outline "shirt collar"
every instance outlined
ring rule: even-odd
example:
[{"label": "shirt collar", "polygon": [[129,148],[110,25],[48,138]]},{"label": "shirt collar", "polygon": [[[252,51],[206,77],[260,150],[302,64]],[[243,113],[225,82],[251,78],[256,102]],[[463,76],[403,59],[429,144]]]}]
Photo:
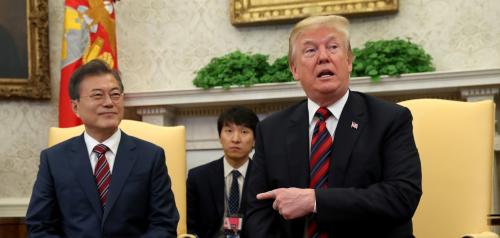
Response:
[{"label": "shirt collar", "polygon": [[96,145],[101,144],[102,144],[106,145],[113,154],[116,155],[118,147],[121,137],[121,130],[117,129],[115,133],[107,139],[104,142],[100,143],[95,139],[90,136],[85,130],[84,134],[84,138],[87,148],[89,156],[90,156],[93,151],[93,149]]},{"label": "shirt collar", "polygon": [[226,177],[229,176],[233,170],[238,170],[242,176],[244,178],[245,178],[247,169],[248,168],[249,160],[248,160],[241,166],[237,169],[234,168],[228,163],[226,158],[224,156],[223,160],[224,170],[224,178],[228,178]]},{"label": "shirt collar", "polygon": [[[349,90],[347,90],[343,97],[334,103],[328,106],[327,108],[337,120],[339,119],[342,111],[347,101],[349,94]],[[310,99],[308,97],[308,102],[307,100],[308,106],[309,120],[309,124],[313,121],[315,113],[319,108],[320,106]]]}]

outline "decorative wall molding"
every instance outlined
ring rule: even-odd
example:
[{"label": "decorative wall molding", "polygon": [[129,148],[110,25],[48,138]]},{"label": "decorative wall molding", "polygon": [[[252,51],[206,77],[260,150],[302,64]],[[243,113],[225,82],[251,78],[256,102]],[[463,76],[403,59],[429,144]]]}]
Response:
[{"label": "decorative wall molding", "polygon": [[[192,107],[182,108],[178,110],[176,115],[182,117],[198,117],[203,116],[218,115],[227,107],[236,104],[228,104],[226,105],[209,106],[201,107]],[[245,104],[245,106],[253,110],[259,114],[266,114],[284,109],[301,100],[301,97],[300,99],[288,101],[278,102],[270,102],[249,104]]]},{"label": "decorative wall molding", "polygon": [[489,87],[491,88],[465,88],[461,89],[461,95],[469,101],[493,100],[495,96],[499,94],[499,88],[493,88]]},{"label": "decorative wall molding", "polygon": [[0,217],[24,217],[26,214],[27,209],[29,202],[29,198],[0,198]]},{"label": "decorative wall molding", "polygon": [[137,114],[141,116],[142,116],[142,121],[143,121],[154,124],[163,125],[174,125],[175,121],[175,116],[177,109],[169,106],[154,106],[152,107],[141,107],[136,110]]},{"label": "decorative wall molding", "polygon": [[138,114],[142,116],[148,115],[152,115],[163,114],[167,112],[167,109],[164,107],[142,107],[144,108],[139,108],[137,111]]}]

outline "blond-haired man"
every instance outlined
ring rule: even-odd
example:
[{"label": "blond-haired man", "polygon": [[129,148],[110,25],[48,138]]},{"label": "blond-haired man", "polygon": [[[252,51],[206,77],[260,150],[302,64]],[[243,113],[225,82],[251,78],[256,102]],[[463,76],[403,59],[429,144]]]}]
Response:
[{"label": "blond-haired man", "polygon": [[421,175],[420,162],[412,131],[412,117],[410,111],[403,107],[377,99],[365,94],[349,90],[349,79],[354,58],[351,50],[347,19],[339,16],[317,16],[304,19],[293,28],[289,41],[289,65],[295,80],[299,81],[307,96],[307,100],[268,117],[259,124],[256,134],[256,144],[252,174],[248,188],[249,194],[246,227],[247,237],[412,237],[412,219],[421,195]]}]

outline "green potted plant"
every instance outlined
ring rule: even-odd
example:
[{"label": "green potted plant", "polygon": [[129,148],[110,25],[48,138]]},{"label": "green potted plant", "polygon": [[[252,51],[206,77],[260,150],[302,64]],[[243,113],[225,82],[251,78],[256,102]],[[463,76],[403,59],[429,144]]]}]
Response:
[{"label": "green potted plant", "polygon": [[[219,86],[228,89],[232,86],[248,86],[259,83],[265,83],[286,82],[293,81],[292,75],[289,69],[288,60],[286,55],[277,59],[271,64],[268,63],[269,56],[264,54],[243,53],[239,51],[234,51],[223,56],[214,58],[205,66],[198,71],[193,83],[196,87],[200,87],[206,89]],[[352,77],[370,76],[373,81],[378,81],[381,75],[398,76],[405,73],[413,73],[434,71],[435,69],[432,63],[432,57],[424,51],[422,47],[407,40],[397,38],[390,40],[367,41],[362,49],[354,48],[352,53],[356,56],[353,64]]]},{"label": "green potted plant", "polygon": [[390,40],[369,41],[364,44],[364,48],[359,49],[354,47],[353,51],[355,58],[353,64],[352,77],[369,76],[375,81],[379,80],[381,75],[398,76],[405,73],[413,73],[434,71],[435,69],[432,63],[432,57],[424,51],[422,47],[408,40],[398,38]]},{"label": "green potted plant", "polygon": [[196,87],[200,87],[206,89],[218,86],[228,89],[233,85],[248,86],[259,83],[268,83],[293,81],[293,77],[288,69],[288,61],[286,56],[276,59],[272,65],[268,63],[268,55],[261,54],[243,53],[239,51],[235,51],[220,57],[215,57],[205,66],[197,72],[193,83]]}]

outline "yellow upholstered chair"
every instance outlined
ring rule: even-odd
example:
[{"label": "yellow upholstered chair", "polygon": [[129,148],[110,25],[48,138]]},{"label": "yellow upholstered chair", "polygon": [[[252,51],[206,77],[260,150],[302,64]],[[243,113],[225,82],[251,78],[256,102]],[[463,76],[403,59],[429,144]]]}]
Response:
[{"label": "yellow upholstered chair", "polygon": [[[184,126],[164,127],[138,121],[128,120],[122,120],[120,127],[125,133],[153,143],[163,148],[166,155],[166,162],[172,183],[172,190],[174,194],[176,205],[180,215],[177,232],[179,234],[185,234],[187,230],[186,225],[186,161],[185,130]],[[84,125],[68,128],[61,128],[51,127],[49,133],[49,146],[51,146],[80,134],[84,131]],[[178,236],[183,237],[184,235]]]},{"label": "yellow upholstered chair", "polygon": [[415,237],[433,238],[472,237],[499,237],[494,233],[490,232],[487,219],[491,211],[492,185],[492,167],[494,152],[494,118],[495,106],[492,101],[472,102],[464,102],[433,99],[416,99],[399,103],[411,110],[413,117],[414,135],[422,163],[423,195],[413,219]]}]

